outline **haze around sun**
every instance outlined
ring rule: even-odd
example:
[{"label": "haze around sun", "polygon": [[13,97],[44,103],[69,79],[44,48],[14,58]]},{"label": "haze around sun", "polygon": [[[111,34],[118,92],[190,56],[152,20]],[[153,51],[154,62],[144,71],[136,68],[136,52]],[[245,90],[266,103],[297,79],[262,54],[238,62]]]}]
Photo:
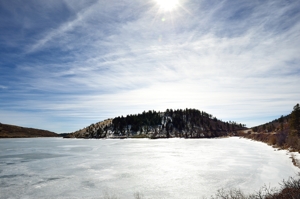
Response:
[{"label": "haze around sun", "polygon": [[158,5],[162,10],[167,11],[171,11],[177,8],[179,4],[179,1],[177,0],[155,0]]}]

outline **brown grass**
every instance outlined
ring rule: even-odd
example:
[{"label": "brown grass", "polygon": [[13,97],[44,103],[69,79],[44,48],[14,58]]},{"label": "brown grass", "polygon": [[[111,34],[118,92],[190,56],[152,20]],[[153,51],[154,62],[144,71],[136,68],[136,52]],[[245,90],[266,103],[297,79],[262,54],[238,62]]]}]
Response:
[{"label": "brown grass", "polygon": [[40,137],[58,137],[59,135],[53,132],[45,130],[30,128],[21,127],[12,125],[2,124],[0,122],[0,138],[21,138]]}]

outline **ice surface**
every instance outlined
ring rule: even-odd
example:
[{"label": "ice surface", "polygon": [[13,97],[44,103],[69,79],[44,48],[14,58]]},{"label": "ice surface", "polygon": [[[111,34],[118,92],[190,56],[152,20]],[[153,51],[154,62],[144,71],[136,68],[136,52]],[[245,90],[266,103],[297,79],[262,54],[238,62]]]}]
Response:
[{"label": "ice surface", "polygon": [[109,140],[92,140],[49,138],[36,138],[32,139],[0,139],[0,198],[102,198],[106,193],[113,194],[121,198],[133,198],[134,192],[141,192],[147,198],[200,198],[214,194],[219,188],[240,188],[246,192],[256,191],[264,185],[277,186],[282,180],[295,175],[300,171],[294,166],[286,151],[279,151],[263,143],[237,138],[211,139],[159,139],[155,140],[141,139]]}]

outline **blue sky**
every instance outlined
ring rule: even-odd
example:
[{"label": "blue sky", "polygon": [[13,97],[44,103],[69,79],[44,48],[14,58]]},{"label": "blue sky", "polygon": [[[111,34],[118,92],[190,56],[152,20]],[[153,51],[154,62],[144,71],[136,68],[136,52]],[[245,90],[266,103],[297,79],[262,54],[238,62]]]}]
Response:
[{"label": "blue sky", "polygon": [[290,113],[294,105],[300,102],[300,0],[242,0],[238,1],[226,0],[213,1],[203,0],[177,0],[172,8],[163,6],[163,2],[158,0],[62,0],[44,1],[0,0],[0,122],[30,127],[46,129],[60,133],[74,131],[99,121],[117,116],[138,113],[149,110],[163,111],[168,108],[194,108],[205,111],[225,121],[233,120],[245,124],[249,127],[264,123]]}]

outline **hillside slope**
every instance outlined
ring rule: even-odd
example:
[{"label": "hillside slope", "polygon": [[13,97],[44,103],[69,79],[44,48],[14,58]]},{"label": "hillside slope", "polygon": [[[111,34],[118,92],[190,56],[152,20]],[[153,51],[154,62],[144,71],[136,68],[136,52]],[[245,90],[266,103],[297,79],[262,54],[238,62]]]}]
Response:
[{"label": "hillside slope", "polygon": [[170,138],[174,137],[195,138],[205,138],[226,136],[235,134],[238,130],[242,130],[246,129],[244,125],[233,122],[224,122],[203,111],[201,111],[194,109],[180,109],[176,110],[168,109],[164,112],[148,111],[140,114],[123,116],[112,119],[108,119],[104,121],[93,124],[85,128],[72,133],[67,137],[80,138]]},{"label": "hillside slope", "polygon": [[0,122],[0,138],[20,138],[39,137],[59,137],[59,135],[53,132],[52,132],[45,130],[36,129],[32,128],[28,128],[17,126],[5,124],[1,124]]},{"label": "hillside slope", "polygon": [[293,111],[288,115],[279,117],[279,118],[267,123],[253,127],[245,131],[241,131],[237,134],[240,136],[267,143],[276,147],[287,149],[300,152],[300,107],[298,103],[293,109]]}]

